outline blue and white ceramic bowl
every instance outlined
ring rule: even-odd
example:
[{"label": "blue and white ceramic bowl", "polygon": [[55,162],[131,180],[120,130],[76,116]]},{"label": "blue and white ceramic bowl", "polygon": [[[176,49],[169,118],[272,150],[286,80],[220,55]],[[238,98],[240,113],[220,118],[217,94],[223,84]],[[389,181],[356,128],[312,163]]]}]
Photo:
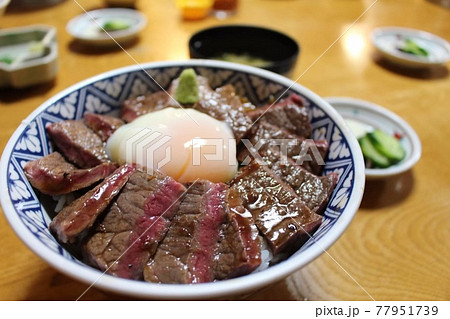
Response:
[{"label": "blue and white ceramic bowl", "polygon": [[[346,229],[358,208],[362,198],[365,180],[363,158],[357,141],[346,126],[341,116],[324,100],[309,90],[279,75],[260,69],[219,61],[194,60],[185,62],[165,62],[126,67],[91,78],[69,88],[47,101],[26,118],[11,137],[2,155],[0,167],[0,197],[4,212],[13,229],[25,244],[48,263],[60,271],[89,285],[95,282],[95,287],[145,298],[185,299],[198,298],[210,298],[247,292],[279,280],[310,262],[331,246]],[[314,139],[328,139],[330,146],[324,173],[335,172],[339,175],[339,181],[324,214],[322,226],[304,246],[287,260],[264,270],[242,277],[218,282],[192,285],[175,285],[155,284],[122,279],[107,275],[82,263],[65,250],[48,231],[50,218],[40,201],[40,195],[34,191],[23,173],[25,163],[48,154],[52,151],[44,127],[49,123],[71,119],[81,119],[85,111],[106,114],[116,114],[124,100],[130,97],[161,90],[160,86],[166,89],[185,67],[193,67],[197,73],[208,78],[213,88],[229,83],[234,85],[239,94],[245,96],[256,105],[262,105],[286,91],[301,94],[310,105]]]}]

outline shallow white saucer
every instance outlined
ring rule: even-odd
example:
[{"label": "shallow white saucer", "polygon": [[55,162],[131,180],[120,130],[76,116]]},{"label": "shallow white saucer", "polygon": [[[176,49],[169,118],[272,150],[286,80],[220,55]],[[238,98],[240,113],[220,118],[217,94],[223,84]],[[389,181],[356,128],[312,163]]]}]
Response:
[{"label": "shallow white saucer", "polygon": [[[145,16],[137,10],[121,8],[106,8],[87,12],[76,17],[69,21],[66,28],[68,33],[78,40],[91,45],[113,45],[117,43],[124,43],[131,40],[137,36],[141,30],[145,27],[147,20]],[[101,27],[107,22],[113,20],[119,20],[130,25],[130,27],[126,29],[117,31],[104,32]]]},{"label": "shallow white saucer", "polygon": [[387,168],[366,168],[365,173],[367,179],[372,179],[383,178],[399,174],[406,171],[414,166],[421,157],[421,143],[417,134],[409,124],[396,114],[378,105],[362,100],[346,97],[329,97],[324,99],[334,107],[339,114],[345,119],[355,120],[361,123],[386,132],[391,135],[401,136],[400,142],[405,150],[406,154],[405,158],[398,163]]},{"label": "shallow white saucer", "polygon": [[[394,27],[385,27],[381,28],[378,28],[373,31],[371,37],[372,42],[379,54],[384,58],[393,63],[408,67],[422,68],[427,67],[443,65],[449,61],[450,61],[450,45],[446,40],[435,35],[424,31],[406,28]],[[411,39],[428,52],[428,56],[424,57],[402,52],[398,48],[405,39]]]}]

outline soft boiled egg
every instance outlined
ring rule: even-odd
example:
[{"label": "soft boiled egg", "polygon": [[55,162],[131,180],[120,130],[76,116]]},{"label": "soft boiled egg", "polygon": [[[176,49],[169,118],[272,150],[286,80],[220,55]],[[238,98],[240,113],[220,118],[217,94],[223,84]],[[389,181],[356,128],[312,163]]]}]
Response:
[{"label": "soft boiled egg", "polygon": [[190,182],[200,179],[206,179],[215,182],[227,182],[237,173],[238,163],[236,157],[236,142],[232,132],[228,125],[194,109],[185,109],[168,107],[162,110],[150,113],[139,117],[132,122],[122,126],[108,139],[106,147],[108,154],[112,160],[120,164],[129,163],[145,169],[150,175],[156,170],[160,170],[181,182]]}]

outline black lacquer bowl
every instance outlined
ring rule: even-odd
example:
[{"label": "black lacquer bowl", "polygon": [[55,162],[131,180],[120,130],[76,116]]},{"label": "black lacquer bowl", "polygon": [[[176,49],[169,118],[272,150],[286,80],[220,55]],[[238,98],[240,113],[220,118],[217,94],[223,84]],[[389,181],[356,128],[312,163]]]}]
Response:
[{"label": "black lacquer bowl", "polygon": [[261,68],[287,76],[291,74],[294,68],[300,52],[300,48],[297,42],[287,35],[274,30],[255,26],[235,25],[229,25],[210,28],[200,31],[191,37],[189,43],[190,58],[207,59],[216,59],[225,53],[243,54],[267,60],[269,63]]}]

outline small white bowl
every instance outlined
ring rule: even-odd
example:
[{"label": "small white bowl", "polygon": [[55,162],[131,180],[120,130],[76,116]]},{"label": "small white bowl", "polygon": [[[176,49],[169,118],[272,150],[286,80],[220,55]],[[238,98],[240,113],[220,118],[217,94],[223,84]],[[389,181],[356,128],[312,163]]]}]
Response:
[{"label": "small white bowl", "polygon": [[378,105],[362,100],[346,97],[328,97],[324,99],[334,107],[343,118],[357,121],[374,128],[379,129],[391,135],[401,135],[400,143],[405,150],[406,154],[405,158],[398,163],[387,168],[365,168],[366,179],[375,179],[384,178],[402,173],[410,169],[417,163],[421,156],[421,143],[418,136],[412,127],[400,117],[396,114]]},{"label": "small white bowl", "polygon": [[[66,27],[67,32],[71,34],[75,38],[80,41],[90,45],[102,46],[115,45],[116,42],[121,44],[134,39],[145,26],[147,22],[146,17],[137,10],[121,8],[106,8],[87,12],[76,17],[69,21]],[[105,32],[101,29],[104,23],[113,19],[118,19],[127,23],[131,26],[126,29],[117,31]]]},{"label": "small white bowl", "polygon": [[[446,40],[435,35],[424,31],[406,28],[394,27],[384,27],[375,29],[372,33],[371,38],[373,44],[380,55],[387,60],[393,63],[408,67],[416,68],[420,68],[444,65],[446,63],[450,60],[450,45]],[[408,38],[413,40],[420,46],[427,50],[429,54],[427,57],[423,57],[401,52],[398,48],[402,41]]]}]

